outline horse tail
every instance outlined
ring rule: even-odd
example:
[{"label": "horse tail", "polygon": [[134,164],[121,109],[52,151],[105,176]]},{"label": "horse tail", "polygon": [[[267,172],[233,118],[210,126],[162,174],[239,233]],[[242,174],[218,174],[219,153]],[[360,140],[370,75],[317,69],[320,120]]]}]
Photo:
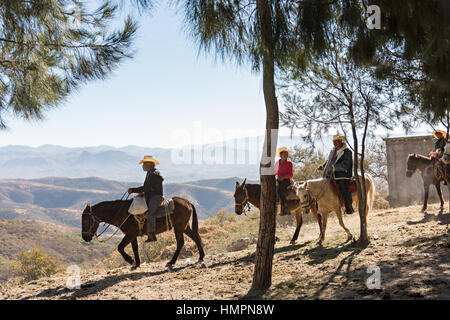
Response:
[{"label": "horse tail", "polygon": [[370,174],[366,174],[366,176],[369,182],[368,199],[368,209],[369,211],[372,210],[375,198],[375,193],[376,193],[374,180]]},{"label": "horse tail", "polygon": [[198,234],[198,218],[195,207],[191,202],[192,210],[193,208],[192,223],[192,231],[195,233],[193,234]]}]

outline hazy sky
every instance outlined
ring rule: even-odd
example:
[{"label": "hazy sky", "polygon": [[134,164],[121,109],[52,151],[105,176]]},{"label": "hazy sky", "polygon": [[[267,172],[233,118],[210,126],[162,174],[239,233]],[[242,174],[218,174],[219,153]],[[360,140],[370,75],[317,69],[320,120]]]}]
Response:
[{"label": "hazy sky", "polygon": [[[45,121],[31,122],[14,119],[9,120],[9,131],[0,131],[0,146],[15,144],[37,146],[45,144],[54,144],[68,146],[88,146],[105,145],[118,146],[131,145],[171,147],[194,143],[203,143],[245,136],[255,136],[262,133],[261,129],[265,127],[265,113],[261,77],[251,73],[249,66],[237,67],[231,63],[225,64],[211,55],[202,53],[198,56],[198,50],[192,39],[185,34],[181,15],[175,13],[174,9],[162,5],[149,16],[141,16],[136,46],[138,51],[135,58],[122,64],[109,79],[90,83],[71,95],[66,103],[60,107],[47,112]],[[289,135],[289,130],[283,129],[281,135]]]}]

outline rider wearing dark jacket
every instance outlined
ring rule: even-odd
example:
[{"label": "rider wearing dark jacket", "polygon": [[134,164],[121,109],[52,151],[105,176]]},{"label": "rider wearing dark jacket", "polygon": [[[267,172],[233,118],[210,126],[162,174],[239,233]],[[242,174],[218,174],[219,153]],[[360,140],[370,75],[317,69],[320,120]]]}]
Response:
[{"label": "rider wearing dark jacket", "polygon": [[155,233],[156,227],[156,217],[155,215],[158,208],[163,200],[163,187],[162,183],[164,179],[163,178],[160,173],[155,167],[155,165],[160,163],[151,156],[145,156],[143,160],[139,163],[143,165],[143,170],[147,172],[145,181],[143,186],[135,188],[130,188],[127,193],[143,193],[148,207],[147,216],[147,228],[148,238],[145,242],[156,241],[156,237]]},{"label": "rider wearing dark jacket", "polygon": [[[345,146],[345,137],[337,135],[332,139],[335,147],[331,152],[327,161],[317,169],[322,170],[326,168],[328,169],[324,173],[324,177],[327,178],[333,177],[338,185],[341,192],[344,198],[345,203],[346,213],[350,214],[354,212],[352,204],[352,195],[348,185],[350,179],[353,175],[353,158],[351,150]],[[328,166],[328,161],[330,162]]]}]

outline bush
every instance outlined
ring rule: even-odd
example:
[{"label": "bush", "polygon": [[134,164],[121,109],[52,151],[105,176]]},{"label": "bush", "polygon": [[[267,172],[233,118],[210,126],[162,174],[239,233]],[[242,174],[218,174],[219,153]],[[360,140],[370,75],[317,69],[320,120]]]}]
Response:
[{"label": "bush", "polygon": [[25,282],[28,281],[36,280],[43,277],[49,276],[63,270],[63,265],[58,262],[48,255],[44,253],[42,253],[40,249],[35,246],[32,250],[26,251],[21,252],[18,260],[12,261],[11,266],[13,273],[17,276],[22,277]]},{"label": "bush", "polygon": [[390,207],[389,202],[383,197],[377,194],[375,197],[373,205],[373,209],[389,209]]}]

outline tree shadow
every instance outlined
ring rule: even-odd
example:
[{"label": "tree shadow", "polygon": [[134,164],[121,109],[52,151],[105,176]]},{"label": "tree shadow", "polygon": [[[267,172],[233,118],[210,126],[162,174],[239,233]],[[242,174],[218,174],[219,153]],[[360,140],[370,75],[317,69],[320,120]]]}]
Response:
[{"label": "tree shadow", "polygon": [[424,212],[424,216],[422,220],[416,221],[407,221],[407,225],[411,225],[424,224],[429,223],[427,222],[438,221],[442,225],[448,225],[450,222],[450,213],[443,213],[443,211],[439,211],[438,215],[434,214],[430,214],[426,212]]},{"label": "tree shadow", "polygon": [[93,285],[85,288],[75,289],[69,289],[66,287],[60,286],[53,289],[47,289],[35,295],[28,296],[23,298],[25,300],[37,298],[49,298],[56,297],[61,298],[62,295],[69,294],[71,295],[62,297],[62,299],[69,299],[67,300],[82,298],[98,293],[123,281],[130,280],[139,280],[143,278],[158,276],[166,273],[179,271],[192,266],[193,265],[185,265],[187,266],[175,267],[170,270],[168,269],[152,272],[132,272],[124,274],[108,276],[93,282]]}]

